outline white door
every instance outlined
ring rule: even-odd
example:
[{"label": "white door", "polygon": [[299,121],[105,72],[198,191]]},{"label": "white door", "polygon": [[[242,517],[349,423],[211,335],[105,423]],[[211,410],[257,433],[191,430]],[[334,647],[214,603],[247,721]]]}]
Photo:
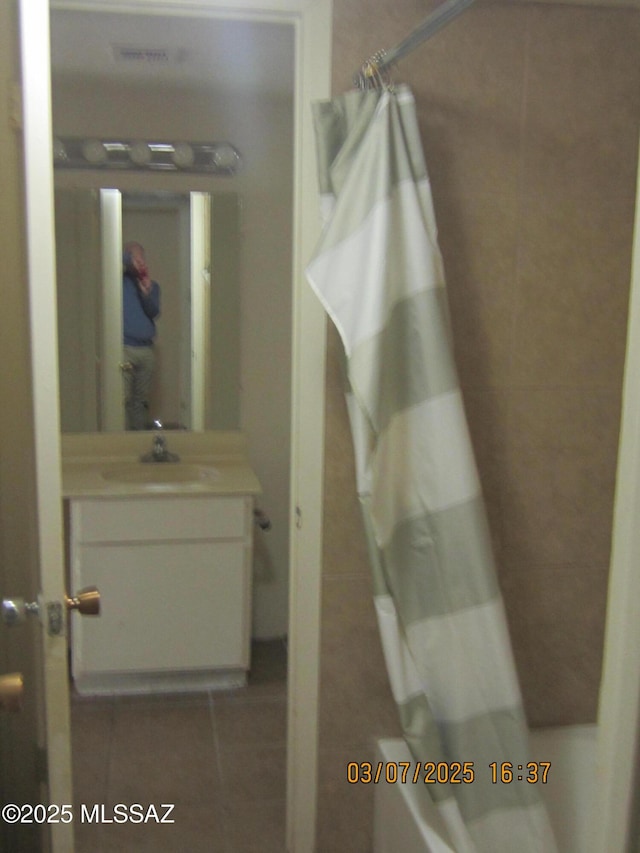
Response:
[{"label": "white door", "polygon": [[[317,714],[323,436],[325,318],[321,307],[305,283],[302,270],[318,238],[317,194],[310,102],[328,96],[330,88],[331,0],[234,0],[233,9],[242,18],[264,15],[296,25],[296,117],[293,293],[294,299],[291,518],[297,520],[290,544],[291,559],[290,684],[287,791],[287,848],[302,853],[312,850],[314,842]],[[50,86],[49,9],[47,0],[11,0],[0,4],[0,21],[13,33],[13,10],[19,10],[23,67],[24,129],[26,176],[26,209],[29,223],[27,254],[33,347],[33,453],[36,482],[33,503],[38,518],[32,534],[38,538],[40,580],[44,601],[60,601],[63,596],[62,526],[60,492],[60,452],[55,313],[55,277]],[[66,667],[66,639],[39,633],[48,754],[48,795],[51,802],[71,803],[68,689]],[[72,824],[51,824],[51,853],[73,853]],[[230,15],[228,4],[221,0],[195,0],[183,3],[186,10],[205,9]],[[182,5],[168,0],[138,0],[128,8],[163,8],[175,14]],[[85,0],[86,7],[111,8],[104,0]],[[2,87],[14,72],[3,60],[2,68],[8,68]],[[0,46],[12,37],[0,33]],[[10,93],[3,90],[5,104],[10,101]]]},{"label": "white door", "polygon": [[[47,757],[40,803],[72,804],[67,644],[64,632],[49,635],[46,616],[49,604],[59,607],[64,599],[63,556],[63,533],[60,468],[60,445],[55,288],[55,241],[53,217],[53,194],[49,52],[49,12],[47,0],[18,0],[22,88],[22,135],[25,169],[26,259],[28,284],[32,390],[30,412],[33,427],[28,456],[23,461],[26,470],[32,473],[32,491],[29,495],[32,541],[36,540],[33,564],[25,567],[24,580],[25,588],[32,578],[39,583],[41,622],[33,617],[30,624],[10,628],[12,646],[33,641],[38,664],[33,674],[34,683],[25,685],[25,707],[37,704],[38,739],[46,746]],[[65,820],[43,827],[44,834],[49,830],[52,853],[73,851],[73,823]],[[32,597],[34,589],[2,589],[3,595]],[[20,767],[9,767],[9,774],[20,774]]]}]

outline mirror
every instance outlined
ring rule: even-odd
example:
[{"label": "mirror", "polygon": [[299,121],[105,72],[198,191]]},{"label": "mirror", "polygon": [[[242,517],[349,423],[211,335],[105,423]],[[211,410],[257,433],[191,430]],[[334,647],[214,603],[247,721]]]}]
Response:
[{"label": "mirror", "polygon": [[[237,21],[208,17],[164,17],[158,14],[100,13],[100,25],[95,24],[96,13],[54,9],[51,22],[53,129],[55,137],[229,141],[241,153],[241,166],[235,175],[94,168],[55,171],[59,297],[60,376],[63,432],[122,429],[122,423],[109,417],[101,400],[106,376],[116,368],[114,359],[101,351],[108,334],[100,293],[102,271],[96,266],[103,246],[99,190],[117,189],[122,195],[122,237],[144,243],[151,271],[161,285],[163,307],[158,323],[158,362],[149,419],[179,428],[200,429],[257,428],[256,417],[264,423],[264,406],[287,410],[290,393],[293,155],[294,29],[290,24]],[[190,274],[186,230],[188,198],[204,193],[211,211],[210,248],[211,317],[201,330],[203,339],[194,338],[193,306],[187,306]],[[63,225],[62,207],[69,208],[75,226]],[[91,218],[92,235],[87,246],[78,225],[88,229]]]},{"label": "mirror", "polygon": [[124,429],[123,387],[121,247],[134,240],[144,245],[152,278],[161,284],[161,313],[155,322],[154,365],[146,429],[159,419],[166,429],[231,430],[240,428],[240,247],[239,194],[226,192],[194,193],[69,189],[57,188],[55,194],[59,361],[61,426],[63,432],[87,432]]}]

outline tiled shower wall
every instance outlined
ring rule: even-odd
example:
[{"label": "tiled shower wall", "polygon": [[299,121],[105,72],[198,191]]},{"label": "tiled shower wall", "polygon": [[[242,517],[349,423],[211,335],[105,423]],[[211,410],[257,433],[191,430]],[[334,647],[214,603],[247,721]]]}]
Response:
[{"label": "tiled shower wall", "polygon": [[[488,510],[498,566],[527,713],[532,726],[595,722],[600,676],[625,345],[640,117],[640,10],[481,1],[400,64],[395,80],[410,84],[416,97],[448,284],[458,368]],[[322,614],[321,705],[318,853],[370,850],[372,789],[346,784],[346,762],[371,758],[373,739],[398,733],[375,624],[368,564],[354,484],[352,452],[341,388],[339,342],[330,328],[327,379],[325,538]],[[378,49],[394,47],[433,7],[419,0],[334,0],[333,92],[347,90],[359,65]]]}]

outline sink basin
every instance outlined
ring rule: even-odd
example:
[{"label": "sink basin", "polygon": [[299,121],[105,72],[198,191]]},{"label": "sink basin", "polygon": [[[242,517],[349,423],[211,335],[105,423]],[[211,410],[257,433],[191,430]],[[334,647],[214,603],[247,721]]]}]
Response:
[{"label": "sink basin", "polygon": [[218,475],[217,470],[209,466],[180,463],[131,463],[109,468],[102,472],[102,479],[121,483],[158,485],[182,483],[195,483],[215,479]]}]

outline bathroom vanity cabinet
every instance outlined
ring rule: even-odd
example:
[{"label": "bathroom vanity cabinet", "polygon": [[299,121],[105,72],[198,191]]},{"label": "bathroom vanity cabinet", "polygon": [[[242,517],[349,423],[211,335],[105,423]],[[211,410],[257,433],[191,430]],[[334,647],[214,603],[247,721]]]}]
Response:
[{"label": "bathroom vanity cabinet", "polygon": [[72,674],[77,691],[83,694],[148,692],[238,686],[245,683],[250,660],[253,494],[210,495],[206,494],[157,494],[113,497],[79,496],[68,498],[68,551],[71,589],[97,585],[101,596],[101,616],[71,621]]}]

